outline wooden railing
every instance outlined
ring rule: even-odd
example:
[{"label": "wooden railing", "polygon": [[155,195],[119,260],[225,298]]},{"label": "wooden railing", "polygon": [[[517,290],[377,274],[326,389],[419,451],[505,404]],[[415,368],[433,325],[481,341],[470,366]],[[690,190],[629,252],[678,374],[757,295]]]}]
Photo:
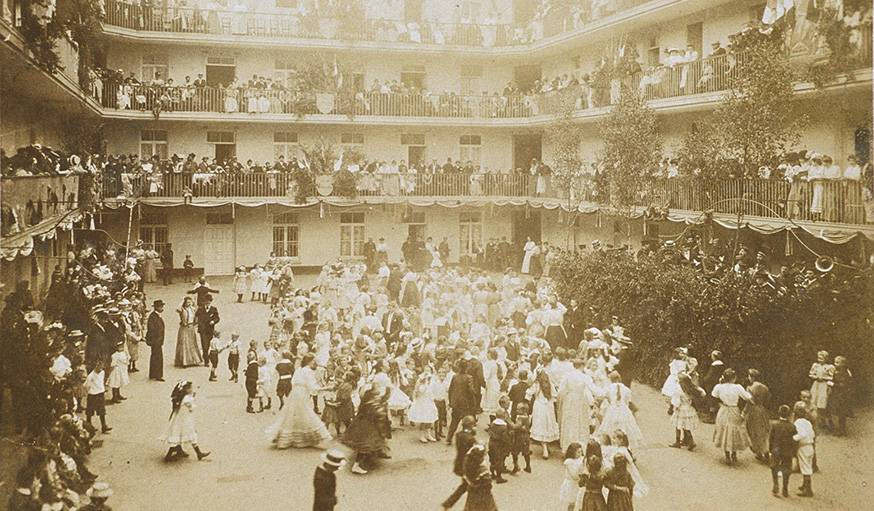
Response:
[{"label": "wooden railing", "polygon": [[[4,209],[14,210],[17,221],[17,226],[6,223],[0,225],[1,236],[7,236],[25,228],[74,210],[79,207],[79,175],[37,175],[33,176],[3,177],[0,181],[0,195]],[[3,218],[8,218],[4,213]]]},{"label": "wooden railing", "polygon": [[[851,224],[874,223],[874,218],[866,218],[862,183],[854,181],[821,181],[821,212],[813,211],[815,190],[820,184],[806,182],[792,183],[780,180],[703,180],[681,178],[652,182],[639,196],[636,202],[639,207],[666,207],[672,210],[705,211],[736,215]],[[417,197],[550,198],[576,204],[584,201],[599,202],[597,193],[581,185],[571,193],[555,185],[549,176],[538,183],[537,178],[526,174],[372,174],[356,173],[355,178],[355,192],[341,190],[336,186],[326,188],[312,182],[302,194],[311,197],[322,196],[345,197]],[[154,178],[128,176],[104,177],[104,197],[140,197],[182,198],[188,189],[194,198],[217,197],[297,197],[298,184],[292,174],[270,172],[249,174],[167,174]]]}]

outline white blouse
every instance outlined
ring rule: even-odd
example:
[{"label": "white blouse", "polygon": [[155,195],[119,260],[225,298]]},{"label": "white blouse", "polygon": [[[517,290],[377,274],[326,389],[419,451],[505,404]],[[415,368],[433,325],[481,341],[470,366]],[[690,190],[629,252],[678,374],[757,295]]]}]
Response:
[{"label": "white blouse", "polygon": [[720,383],[713,387],[711,395],[716,398],[720,399],[721,403],[726,406],[737,406],[739,399],[743,399],[745,401],[750,401],[752,397],[741,385],[734,383]]}]

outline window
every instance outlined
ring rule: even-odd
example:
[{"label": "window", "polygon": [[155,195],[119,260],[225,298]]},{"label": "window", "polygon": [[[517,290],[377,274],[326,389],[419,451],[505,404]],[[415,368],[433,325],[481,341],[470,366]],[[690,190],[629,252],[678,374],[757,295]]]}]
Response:
[{"label": "window", "polygon": [[149,159],[154,155],[158,155],[162,161],[168,158],[167,132],[162,130],[141,130],[140,157],[143,160]]},{"label": "window", "polygon": [[480,95],[482,91],[480,84],[483,72],[482,67],[477,65],[463,65],[461,68],[461,95]]},{"label": "window", "polygon": [[480,3],[465,0],[461,2],[461,18],[464,20],[471,20],[475,21],[478,20],[480,13]]},{"label": "window", "polygon": [[426,79],[425,68],[423,65],[407,65],[403,67],[400,77],[400,82],[409,87],[421,90],[425,88],[425,77]]},{"label": "window", "polygon": [[363,150],[364,142],[364,135],[360,133],[342,133],[340,139],[340,143],[344,149],[348,149]]},{"label": "window", "polygon": [[231,144],[235,143],[235,136],[234,132],[220,131],[207,131],[207,142],[215,144]]},{"label": "window", "polygon": [[293,132],[274,132],[274,160],[278,160],[281,155],[287,160],[294,156],[297,150],[298,144],[298,134]]},{"label": "window", "polygon": [[274,80],[288,87],[294,87],[297,73],[294,63],[290,61],[278,60],[275,63],[274,73],[273,76]]},{"label": "window", "polygon": [[482,220],[480,212],[460,212],[459,251],[461,255],[474,255],[477,249],[482,247]]},{"label": "window", "polygon": [[401,134],[401,145],[406,145],[425,146],[425,138],[424,134]]},{"label": "window", "polygon": [[234,56],[211,55],[207,57],[207,66],[235,66],[236,64]]},{"label": "window", "polygon": [[481,150],[481,137],[478,135],[462,135],[460,138],[460,149],[459,158],[461,162],[471,161],[475,164],[480,164]]},{"label": "window", "polygon": [[655,36],[650,37],[648,42],[647,57],[647,64],[652,67],[658,66],[660,63],[660,49],[658,40],[659,39]]},{"label": "window", "polygon": [[219,212],[217,213],[207,213],[206,218],[206,225],[216,225],[233,224],[233,216],[231,212]]},{"label": "window", "polygon": [[341,257],[363,257],[364,233],[364,213],[341,213],[340,225],[340,253]]},{"label": "window", "polygon": [[296,213],[285,213],[273,215],[273,241],[272,250],[278,257],[298,257],[299,253],[299,227]]},{"label": "window", "polygon": [[161,78],[166,80],[168,76],[168,59],[166,55],[144,55],[142,58],[141,75],[143,82],[148,82],[155,78],[156,73],[160,73]]},{"label": "window", "polygon": [[168,243],[168,230],[166,214],[162,211],[144,212],[140,219],[139,236],[146,246],[152,248],[159,253],[163,253],[164,249]]}]

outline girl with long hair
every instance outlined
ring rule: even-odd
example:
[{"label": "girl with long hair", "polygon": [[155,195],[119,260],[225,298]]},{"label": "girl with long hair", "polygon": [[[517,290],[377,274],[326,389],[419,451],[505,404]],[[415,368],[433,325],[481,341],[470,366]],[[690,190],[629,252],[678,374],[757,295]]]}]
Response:
[{"label": "girl with long hair", "polygon": [[691,452],[696,446],[693,438],[693,434],[699,422],[697,412],[692,404],[704,396],[705,392],[699,387],[694,384],[690,376],[686,373],[679,373],[678,378],[678,386],[671,399],[673,410],[671,417],[671,423],[675,430],[675,442],[670,447],[679,448],[686,446]]},{"label": "girl with long hair", "polygon": [[535,385],[531,389],[534,395],[532,415],[531,439],[542,444],[543,451],[542,456],[545,460],[549,458],[548,443],[559,440],[559,428],[555,414],[554,397],[554,390],[548,374],[542,369],[537,376]]},{"label": "girl with long hair", "polygon": [[714,442],[717,447],[723,448],[727,465],[734,465],[737,461],[737,452],[745,450],[750,446],[750,439],[737,403],[741,400],[749,402],[752,398],[748,391],[736,382],[736,375],[734,370],[727,368],[723,373],[720,383],[714,386],[711,395],[719,401],[720,405],[716,420],[714,432]]},{"label": "girl with long hair", "polygon": [[198,439],[193,412],[195,407],[193,385],[191,381],[180,381],[173,389],[171,393],[171,412],[166,433],[163,437],[170,447],[165,457],[165,461],[173,461],[181,457],[188,457],[188,455],[182,448],[182,443],[190,443],[200,461],[208,456],[211,452],[201,451],[198,445]]},{"label": "girl with long hair", "polygon": [[564,454],[564,465],[565,469],[564,478],[560,490],[559,498],[561,510],[573,511],[574,509],[579,491],[579,482],[584,462],[582,445],[577,442],[572,442],[568,446]]}]

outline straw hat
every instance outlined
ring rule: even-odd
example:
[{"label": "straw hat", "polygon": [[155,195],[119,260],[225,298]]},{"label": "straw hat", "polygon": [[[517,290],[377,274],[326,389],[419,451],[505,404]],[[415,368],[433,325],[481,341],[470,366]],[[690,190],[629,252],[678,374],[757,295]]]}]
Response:
[{"label": "straw hat", "polygon": [[341,451],[337,449],[331,449],[322,454],[321,460],[324,465],[338,468],[342,468],[346,463],[345,454]]},{"label": "straw hat", "polygon": [[108,483],[98,481],[93,484],[91,488],[86,491],[86,495],[91,498],[108,498],[113,495],[113,491]]}]

